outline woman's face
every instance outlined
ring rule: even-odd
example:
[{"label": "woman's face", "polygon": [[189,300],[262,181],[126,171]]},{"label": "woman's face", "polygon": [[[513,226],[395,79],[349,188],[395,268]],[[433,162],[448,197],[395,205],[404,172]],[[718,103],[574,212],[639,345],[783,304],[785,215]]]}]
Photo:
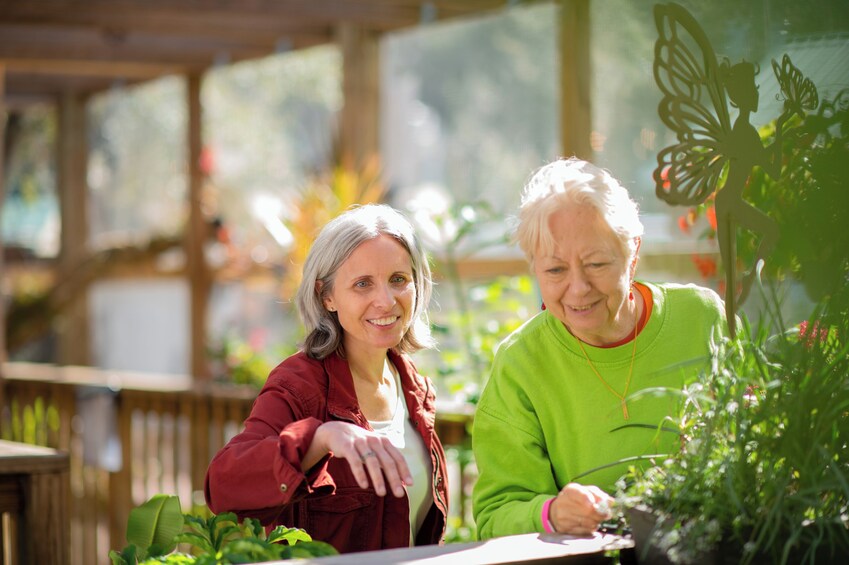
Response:
[{"label": "woman's face", "polygon": [[572,334],[586,343],[594,345],[607,345],[624,339],[634,329],[636,309],[628,304],[629,289],[636,263],[636,253],[632,260],[624,254],[620,240],[596,210],[588,204],[570,205],[552,214],[549,219],[549,228],[554,240],[554,248],[548,251],[540,247],[534,252],[534,270],[546,308],[568,328]]},{"label": "woman's face", "polygon": [[344,332],[344,347],[348,353],[357,349],[385,354],[386,350],[398,345],[410,325],[415,307],[416,295],[410,256],[404,247],[392,237],[382,234],[377,237],[360,244],[336,272],[332,291],[324,300],[325,307],[337,312],[339,322]]}]

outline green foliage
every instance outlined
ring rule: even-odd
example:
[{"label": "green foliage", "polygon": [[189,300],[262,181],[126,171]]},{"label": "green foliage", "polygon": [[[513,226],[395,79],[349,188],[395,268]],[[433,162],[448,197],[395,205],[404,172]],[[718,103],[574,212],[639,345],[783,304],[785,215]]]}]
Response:
[{"label": "green foliage", "polygon": [[527,319],[536,301],[534,287],[529,275],[517,276],[500,276],[473,279],[460,273],[462,265],[474,262],[485,252],[507,243],[504,218],[483,201],[457,203],[434,209],[421,208],[413,210],[413,220],[434,262],[436,301],[438,306],[431,311],[432,330],[439,347],[437,359],[427,358],[427,352],[417,354],[425,359],[420,365],[424,373],[436,377],[448,391],[474,403],[484,379],[488,376],[497,344]]},{"label": "green foliage", "polygon": [[129,517],[126,536],[129,543],[135,546],[142,556],[156,556],[165,554],[173,551],[176,545],[174,538],[182,530],[184,522],[178,497],[161,494],[157,494],[143,504],[131,511]]},{"label": "green foliage", "polygon": [[[128,524],[127,537],[130,545],[121,551],[111,551],[110,555],[113,565],[129,565],[158,563],[202,565],[252,563],[298,558],[317,557],[337,554],[336,550],[327,543],[314,541],[308,533],[301,529],[278,526],[268,533],[258,520],[247,518],[241,524],[234,513],[225,513],[204,517],[181,513],[179,499],[175,496],[159,494],[131,512]],[[193,548],[193,553],[173,552],[177,544],[187,544]]]},{"label": "green foliage", "polygon": [[[751,175],[744,196],[748,202],[771,217],[778,224],[781,236],[764,267],[764,275],[770,279],[780,280],[789,276],[801,281],[812,300],[819,301],[834,294],[849,282],[849,232],[844,225],[849,203],[849,195],[844,180],[849,177],[849,90],[844,90],[831,100],[824,100],[816,113],[808,114],[802,121],[797,117],[787,124],[793,127],[783,141],[781,175],[775,180],[757,167]],[[737,254],[746,269],[750,268],[759,242],[759,235],[742,230],[737,237]],[[704,213],[711,219],[713,200],[689,210],[682,220],[689,226]],[[761,136],[765,143],[774,140],[775,123],[761,129]],[[702,235],[707,238],[716,238],[715,219]]]},{"label": "green foliage", "polygon": [[439,359],[433,374],[442,378],[454,393],[465,387],[474,403],[477,390],[489,372],[498,343],[528,318],[529,304],[533,303],[534,289],[530,275],[520,276],[500,276],[486,282],[471,285],[467,290],[459,280],[451,281],[465,296],[461,307],[447,311],[439,321],[434,323],[433,330],[440,343]]},{"label": "green foliage", "polygon": [[[775,181],[759,170],[751,177],[748,189],[749,199],[754,206],[772,216],[779,225],[782,235],[766,266],[777,277],[789,275],[801,280],[813,301],[831,295],[849,281],[849,258],[846,253],[849,243],[849,234],[844,225],[846,212],[849,208],[849,194],[845,187],[845,180],[849,174],[849,91],[843,91],[835,99],[824,101],[817,113],[808,115],[784,142],[782,175]],[[742,253],[751,254],[756,244],[750,236],[741,249]],[[762,131],[765,136],[772,136],[772,128]]]},{"label": "green foliage", "polygon": [[209,348],[208,355],[214,367],[217,377],[238,384],[248,384],[259,388],[264,384],[273,365],[271,361],[260,351],[253,347],[250,343],[237,339],[225,338],[216,346]]},{"label": "green foliage", "polygon": [[207,352],[215,378],[222,381],[238,384],[244,384],[260,388],[264,385],[270,372],[279,361],[288,357],[298,351],[295,342],[282,342],[269,347],[266,342],[264,329],[255,329],[247,340],[229,335],[224,337],[214,345],[208,347]]},{"label": "green foliage", "polygon": [[[697,563],[716,547],[730,548],[742,562],[809,563],[849,551],[849,345],[849,318],[829,304],[811,319],[818,320],[770,337],[765,331],[755,332],[748,326],[734,339],[716,345],[711,366],[698,382],[685,389],[682,413],[676,424],[682,439],[681,450],[648,469],[633,467],[620,483],[618,495],[622,508],[647,508],[665,525],[654,533],[653,545],[662,548],[675,563]],[[837,323],[828,328],[821,322],[827,318]]]}]

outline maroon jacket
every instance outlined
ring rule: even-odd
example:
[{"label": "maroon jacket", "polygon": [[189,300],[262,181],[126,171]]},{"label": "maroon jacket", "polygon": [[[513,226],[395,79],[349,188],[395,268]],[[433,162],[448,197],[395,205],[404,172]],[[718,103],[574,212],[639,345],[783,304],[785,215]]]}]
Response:
[{"label": "maroon jacket", "polygon": [[[303,528],[315,539],[328,542],[342,553],[410,546],[409,504],[407,497],[378,496],[371,485],[365,490],[359,487],[346,460],[326,456],[305,474],[301,469],[301,462],[319,425],[328,420],[347,421],[371,430],[359,407],[348,363],[335,353],[322,361],[313,360],[300,352],[285,360],[273,370],[255,401],[243,431],[230,440],[212,460],[207,472],[205,494],[209,508],[216,513],[233,511],[241,518],[254,516],[267,526],[281,525]],[[420,433],[431,456],[433,468],[433,504],[415,539],[416,546],[443,542],[448,505],[447,475],[443,448],[434,431],[435,397],[432,382],[417,373],[415,367],[407,357],[390,353],[390,358],[398,370],[409,415],[414,427]]]}]

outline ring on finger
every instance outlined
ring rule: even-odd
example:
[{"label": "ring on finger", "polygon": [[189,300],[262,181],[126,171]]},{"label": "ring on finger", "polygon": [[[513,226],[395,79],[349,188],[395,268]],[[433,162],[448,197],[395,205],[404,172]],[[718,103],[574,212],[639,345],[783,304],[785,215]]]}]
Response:
[{"label": "ring on finger", "polygon": [[367,458],[372,457],[376,457],[376,453],[374,451],[370,450],[360,455],[360,457],[361,461],[365,462]]}]

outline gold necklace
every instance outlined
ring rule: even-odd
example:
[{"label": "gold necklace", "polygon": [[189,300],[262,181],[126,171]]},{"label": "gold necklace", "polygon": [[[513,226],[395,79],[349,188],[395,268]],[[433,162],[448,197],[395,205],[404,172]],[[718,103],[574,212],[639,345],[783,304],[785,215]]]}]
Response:
[{"label": "gold necklace", "polygon": [[634,331],[632,356],[627,380],[624,392],[620,394],[610,386],[610,385],[600,374],[591,361],[585,349],[581,340],[575,335],[576,339],[590,367],[601,382],[613,395],[620,399],[624,419],[629,420],[629,414],[626,399],[630,385],[633,372],[633,368],[636,350],[636,345],[638,317],[635,311],[635,326]]}]

